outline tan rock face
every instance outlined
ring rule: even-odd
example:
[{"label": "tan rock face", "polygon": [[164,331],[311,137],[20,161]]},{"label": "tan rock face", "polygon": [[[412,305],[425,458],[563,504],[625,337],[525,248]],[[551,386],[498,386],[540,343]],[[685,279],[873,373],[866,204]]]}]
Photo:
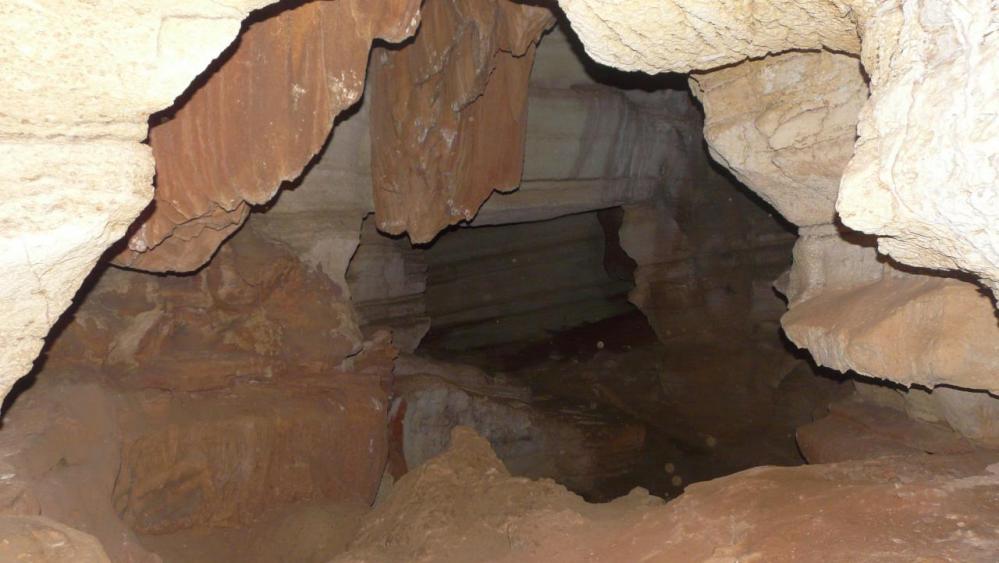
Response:
[{"label": "tan rock face", "polygon": [[872,98],[861,115],[856,154],[845,171],[837,207],[844,223],[851,228],[879,235],[879,249],[905,264],[942,269],[958,269],[975,274],[999,294],[999,195],[999,121],[996,117],[999,93],[999,6],[988,0],[964,2],[920,2],[904,1],[900,10],[880,7],[864,20],[863,62],[871,80]]},{"label": "tan rock face", "polygon": [[694,70],[705,70],[785,51],[826,48],[837,51],[857,53],[860,45],[856,28],[848,8],[841,2],[829,0],[766,0],[749,6],[720,0],[674,0],[667,2],[652,0],[559,0],[560,4],[590,56],[600,63],[625,70],[638,70],[649,73],[668,71],[685,73]]},{"label": "tan rock face", "polygon": [[605,64],[648,72],[704,70],[784,51],[821,48],[847,53],[862,53],[858,36],[863,39],[862,58],[866,74],[870,77],[871,98],[859,118],[857,149],[846,170],[836,205],[846,225],[881,237],[880,248],[903,263],[942,269],[961,269],[975,274],[995,289],[999,273],[999,254],[995,246],[997,168],[993,157],[997,150],[996,121],[993,117],[999,70],[999,39],[994,32],[999,16],[993,1],[977,0],[969,3],[904,1],[887,4],[865,0],[803,2],[774,0],[754,4],[751,13],[717,1],[687,0],[665,4],[645,1],[563,0],[561,4],[592,57]]},{"label": "tan rock face", "polygon": [[694,74],[690,85],[703,104],[706,117],[704,133],[713,157],[732,171],[741,182],[751,187],[786,218],[799,226],[832,223],[841,174],[853,153],[858,113],[867,99],[867,89],[858,60],[852,56],[822,52],[792,52],[746,62],[714,71]]},{"label": "tan rock face", "polygon": [[0,197],[6,202],[0,211],[0,325],[0,394],[5,394],[16,379],[28,371],[46,336],[104,250],[123,235],[128,225],[150,200],[153,169],[149,149],[139,144],[146,135],[148,115],[169,105],[201,70],[233,40],[247,11],[267,4],[267,0],[244,0],[164,2],[145,0],[125,4],[111,1],[82,4],[72,2],[34,3],[7,3],[0,8],[0,56],[5,62],[0,84],[4,105],[0,118]]},{"label": "tan rock face", "polygon": [[37,516],[0,516],[0,536],[3,540],[0,544],[0,559],[8,561],[34,561],[52,563],[110,563],[109,559],[97,540],[91,536],[46,518]]},{"label": "tan rock face", "polygon": [[379,230],[393,234],[408,232],[414,242],[429,242],[443,227],[471,218],[493,190],[509,190],[519,185],[523,166],[527,105],[527,88],[536,44],[542,32],[555,21],[549,9],[501,0],[474,2],[463,0],[432,0],[423,7],[423,22],[414,42],[398,50],[380,49],[372,56],[372,169],[375,207]]},{"label": "tan rock face", "polygon": [[411,0],[384,0],[374,3],[358,0],[341,0],[330,2],[311,2],[254,23],[242,35],[234,51],[174,114],[165,116],[150,130],[150,141],[157,164],[157,188],[154,208],[135,229],[117,263],[150,271],[192,271],[207,262],[219,245],[245,221],[251,206],[268,202],[284,182],[294,180],[327,139],[335,116],[358,100],[363,91],[370,43],[376,38],[399,42],[417,29],[419,1]]}]

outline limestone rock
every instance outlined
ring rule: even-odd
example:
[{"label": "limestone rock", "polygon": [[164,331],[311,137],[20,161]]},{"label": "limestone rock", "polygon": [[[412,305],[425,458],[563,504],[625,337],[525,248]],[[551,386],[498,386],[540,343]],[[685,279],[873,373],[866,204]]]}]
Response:
[{"label": "limestone rock", "polygon": [[[0,455],[7,464],[0,486],[0,500],[11,482],[34,504],[30,512],[51,518],[97,537],[114,561],[159,562],[134,532],[168,532],[250,524],[270,511],[299,501],[371,503],[382,474],[387,447],[387,395],[392,359],[375,365],[370,357],[351,372],[281,380],[236,381],[224,389],[189,392],[179,390],[123,389],[118,378],[101,376],[100,372],[47,368],[29,390],[23,392],[5,419],[0,441]],[[378,343],[371,342],[366,355],[372,356]],[[3,506],[5,514],[17,507]]]},{"label": "limestone rock", "polygon": [[380,479],[386,453],[386,398],[378,379],[353,373],[333,375],[304,384],[238,384],[230,390],[200,394],[179,394],[171,398],[153,396],[124,410],[120,423],[128,428],[123,439],[119,469],[110,496],[123,521],[138,533],[155,534],[194,528],[229,527],[249,524],[272,507],[316,499],[371,503]]},{"label": "limestone rock", "polygon": [[426,309],[433,323],[425,345],[452,350],[481,348],[514,342],[545,338],[548,333],[627,312],[630,308],[625,299],[630,283],[610,276],[604,266],[605,232],[596,213],[591,212],[557,218],[549,221],[494,227],[463,228],[446,234],[424,253],[428,269]]},{"label": "limestone rock", "polygon": [[470,2],[466,0],[432,0],[423,7],[423,23],[413,42],[399,50],[377,49],[372,58],[372,166],[375,206],[379,229],[392,235],[407,232],[415,243],[429,242],[445,226],[471,219],[493,190],[510,190],[520,183],[524,154],[528,82],[536,44],[542,32],[555,21],[548,8],[497,0]]},{"label": "limestone rock", "polygon": [[861,400],[902,412],[912,419],[925,422],[947,424],[956,432],[980,447],[995,448],[999,445],[999,427],[996,423],[999,418],[999,396],[982,391],[975,391],[949,386],[939,386],[931,390],[917,387],[906,389],[899,389],[868,382],[855,381],[856,394]]},{"label": "limestone rock", "polygon": [[768,0],[748,6],[736,5],[720,0],[674,0],[666,3],[655,0],[560,0],[559,3],[591,57],[600,63],[622,69],[654,73],[667,71],[684,73],[693,70],[706,70],[785,51],[826,48],[853,54],[860,50],[858,34],[848,6],[841,2],[822,0]]},{"label": "limestone rock", "polygon": [[694,74],[690,84],[703,105],[706,117],[704,133],[713,157],[734,173],[738,179],[759,194],[788,220],[799,226],[831,223],[842,172],[853,153],[858,113],[867,99],[867,89],[858,60],[851,56],[822,52],[792,52],[746,62],[714,71]]},{"label": "limestone rock", "polygon": [[705,70],[786,51],[823,48],[837,52],[861,54],[865,73],[870,77],[871,98],[860,113],[856,151],[845,171],[836,207],[846,226],[879,236],[879,248],[901,262],[916,266],[972,272],[996,290],[999,268],[995,243],[997,169],[993,156],[997,151],[996,119],[990,119],[997,96],[995,75],[999,74],[999,39],[994,31],[999,20],[999,9],[989,0],[926,3],[910,0],[886,4],[870,0],[816,1],[769,0],[745,12],[718,1],[686,0],[665,4],[645,1],[563,0],[559,2],[592,57],[606,65],[649,72]]},{"label": "limestone rock", "polygon": [[363,222],[358,250],[351,259],[347,275],[352,304],[362,328],[377,327],[391,327],[394,345],[403,352],[413,352],[429,329],[431,320],[427,313],[424,293],[426,289],[426,253],[414,247],[405,239],[387,237],[377,232],[373,217],[369,217]]},{"label": "limestone rock", "polygon": [[[284,182],[295,179],[326,141],[335,116],[358,100],[363,91],[370,44],[376,38],[399,42],[417,29],[419,2],[412,0],[384,0],[374,3],[358,0],[341,0],[334,2],[309,2],[254,23],[244,31],[236,48],[174,113],[162,117],[150,130],[150,141],[157,164],[156,204],[131,235],[127,249],[116,259],[119,264],[151,271],[192,271],[205,264],[220,244],[244,222],[251,206],[268,202]],[[192,163],[191,154],[201,155],[201,159]]]},{"label": "limestone rock", "polygon": [[86,4],[60,1],[47,3],[5,3],[0,9],[0,57],[5,61],[0,86],[5,105],[0,113],[0,193],[5,203],[0,212],[0,339],[5,344],[0,352],[0,395],[5,395],[15,380],[28,372],[48,333],[102,253],[117,239],[152,197],[153,160],[148,148],[140,144],[146,136],[148,115],[169,105],[201,70],[236,37],[241,19],[251,10],[267,4],[267,0],[243,0],[164,2],[153,0],[124,3],[102,0]]},{"label": "limestone rock", "polygon": [[990,0],[923,2],[910,0],[893,5],[865,2],[862,60],[871,80],[871,99],[861,115],[856,153],[844,174],[837,207],[844,223],[851,228],[879,235],[878,248],[900,262],[916,266],[971,272],[999,293],[999,251],[997,227],[999,223],[999,121],[995,117],[999,93],[999,6]]},{"label": "limestone rock", "polygon": [[970,453],[975,449],[966,439],[943,424],[915,420],[896,410],[866,402],[844,401],[830,405],[830,415],[798,429],[796,435],[798,445],[809,463],[816,464],[868,459],[889,455],[902,456],[918,456],[928,453],[936,455]]},{"label": "limestone rock", "polygon": [[818,363],[842,371],[853,370],[859,373],[892,380],[906,385],[919,384],[931,388],[940,384],[952,384],[974,389],[999,390],[995,374],[999,368],[999,330],[989,298],[976,285],[955,279],[916,275],[900,275],[846,289],[827,289],[817,296],[792,307],[781,321],[787,336],[798,345],[809,350]]},{"label": "limestone rock", "polygon": [[210,265],[192,276],[159,276],[111,268],[103,274],[49,354],[54,365],[97,367],[129,387],[192,390],[225,387],[235,378],[289,378],[321,374],[335,369],[346,357],[360,350],[362,340],[345,296],[327,277],[305,265],[285,247],[261,237],[252,229],[246,229],[222,249]]},{"label": "limestone rock", "polygon": [[95,538],[44,517],[10,516],[0,516],[0,535],[3,539],[0,543],[0,560],[33,563],[111,563],[109,559]]}]

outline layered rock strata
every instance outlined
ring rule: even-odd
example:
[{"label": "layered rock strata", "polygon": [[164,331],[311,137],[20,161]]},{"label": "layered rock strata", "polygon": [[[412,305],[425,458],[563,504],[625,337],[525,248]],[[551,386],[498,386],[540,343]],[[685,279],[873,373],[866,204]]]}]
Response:
[{"label": "layered rock strata", "polygon": [[109,1],[85,5],[71,2],[6,4],[0,10],[0,52],[6,65],[0,83],[5,105],[0,118],[0,189],[6,203],[0,212],[0,309],[3,320],[0,326],[0,395],[6,395],[16,379],[27,373],[42,347],[44,339],[105,250],[122,235],[152,197],[153,160],[149,147],[141,144],[147,133],[147,116],[170,105],[205,67],[234,39],[247,12],[269,3],[265,0],[190,1],[176,4],[148,0],[127,5]]},{"label": "layered rock strata", "polygon": [[154,120],[149,139],[157,165],[157,190],[152,211],[138,223],[117,263],[149,271],[193,271],[208,261],[218,246],[244,222],[252,206],[267,203],[284,183],[295,179],[324,145],[336,116],[359,100],[364,88],[369,49],[373,39],[399,41],[411,35],[417,28],[419,3],[412,0],[386,0],[374,3],[355,0],[340,0],[333,2],[310,2],[255,21],[245,29],[231,54],[173,111]]}]

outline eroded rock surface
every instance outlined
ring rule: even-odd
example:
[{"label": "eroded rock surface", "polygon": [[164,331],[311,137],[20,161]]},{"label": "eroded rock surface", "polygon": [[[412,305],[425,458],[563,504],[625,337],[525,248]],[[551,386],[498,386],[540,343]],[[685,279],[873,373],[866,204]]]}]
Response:
[{"label": "eroded rock surface", "polygon": [[746,62],[714,71],[693,74],[691,87],[703,104],[705,113],[704,136],[710,147],[712,156],[735,174],[738,179],[759,194],[788,220],[799,226],[832,223],[835,213],[834,207],[843,170],[853,153],[858,113],[867,99],[867,89],[858,58],[822,51],[786,53]]},{"label": "eroded rock surface", "polygon": [[555,20],[548,8],[499,0],[472,2],[465,0],[432,0],[423,7],[423,23],[413,43],[402,49],[379,49],[373,54],[372,131],[373,156],[372,167],[376,214],[379,229],[390,234],[408,233],[414,242],[429,242],[443,227],[471,218],[494,190],[509,190],[519,185],[523,167],[525,130],[527,121],[527,88],[537,40]]},{"label": "eroded rock surface", "polygon": [[676,0],[666,3],[642,0],[623,2],[616,0],[560,0],[560,4],[586,48],[588,54],[600,63],[626,70],[638,70],[649,73],[705,70],[784,51],[826,48],[837,51],[858,52],[860,44],[857,31],[847,6],[840,2],[828,1],[768,0],[743,10],[719,0]]},{"label": "eroded rock surface", "polygon": [[384,0],[375,3],[357,0],[340,0],[333,2],[308,2],[253,23],[242,34],[234,50],[176,111],[153,123],[149,138],[157,164],[157,186],[155,205],[130,237],[127,249],[116,259],[119,264],[150,271],[190,272],[206,263],[220,244],[244,222],[252,206],[267,203],[285,181],[294,180],[327,140],[335,116],[356,102],[363,92],[370,44],[375,38],[398,42],[417,30],[419,3],[413,0]]},{"label": "eroded rock surface", "polygon": [[878,248],[900,262],[916,266],[973,273],[999,295],[999,194],[999,121],[996,117],[999,92],[999,6],[989,0],[925,2],[910,0],[887,6],[869,1],[857,2],[864,40],[862,59],[871,81],[871,98],[861,114],[855,155],[844,173],[837,209],[846,226],[879,236]]},{"label": "eroded rock surface", "polygon": [[460,427],[452,435],[451,449],[400,480],[390,496],[368,516],[350,550],[336,561],[420,560],[425,561],[694,561],[757,558],[769,561],[857,561],[877,556],[886,560],[932,560],[991,561],[999,543],[999,536],[993,524],[999,508],[994,499],[999,483],[999,465],[994,455],[921,455],[789,468],[761,467],[690,487],[682,497],[665,505],[640,490],[609,504],[589,505],[550,482],[511,478],[483,439]]},{"label": "eroded rock surface", "polygon": [[5,395],[16,379],[27,373],[42,347],[43,340],[106,248],[119,238],[152,197],[153,160],[149,148],[140,143],[146,136],[148,115],[165,107],[236,37],[241,21],[250,10],[266,5],[268,0],[243,0],[168,2],[148,0],[126,4],[111,1],[83,4],[71,2],[35,3],[8,3],[0,8],[0,54],[5,62],[0,87],[5,102],[0,117],[0,195],[5,203],[0,211],[0,339],[0,395]]},{"label": "eroded rock surface", "polygon": [[[966,3],[905,1],[887,4],[864,0],[798,2],[777,0],[754,5],[751,13],[733,9],[724,3],[687,0],[664,5],[640,1],[623,3],[600,0],[565,0],[560,3],[592,57],[605,64],[648,72],[705,70],[785,51],[824,48],[832,51],[862,55],[864,70],[870,79],[871,97],[859,116],[857,149],[846,170],[836,205],[846,225],[879,236],[879,247],[897,260],[911,265],[971,271],[995,289],[997,254],[994,243],[996,166],[992,158],[997,149],[996,120],[991,117],[996,98],[999,10],[988,0]],[[941,110],[949,116],[941,121]]]},{"label": "eroded rock surface", "polygon": [[361,350],[361,338],[345,295],[326,276],[304,264],[287,248],[258,235],[253,229],[246,229],[221,249],[211,264],[196,274],[184,276],[157,276],[110,268],[103,274],[49,355],[54,367],[86,365],[118,377],[129,387],[193,390],[225,387],[234,377],[286,378],[321,374],[337,368],[347,357]]},{"label": "eroded rock surface", "polygon": [[43,517],[11,516],[0,516],[0,556],[1,560],[34,563],[109,563],[110,561],[95,538]]}]

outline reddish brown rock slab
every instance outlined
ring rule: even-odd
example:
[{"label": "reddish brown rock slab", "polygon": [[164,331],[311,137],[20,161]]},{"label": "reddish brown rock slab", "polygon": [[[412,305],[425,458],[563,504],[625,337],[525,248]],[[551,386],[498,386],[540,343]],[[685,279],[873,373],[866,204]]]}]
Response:
[{"label": "reddish brown rock slab", "polygon": [[342,373],[305,386],[244,384],[222,391],[168,396],[160,393],[140,393],[120,421],[125,430],[120,467],[111,497],[123,520],[139,533],[163,533],[194,528],[247,525],[271,507],[320,498],[331,501],[371,503],[380,481],[387,449],[386,423],[387,399],[377,378]]},{"label": "reddish brown rock slab", "polygon": [[251,205],[264,204],[273,197],[283,182],[295,179],[327,139],[335,116],[358,100],[363,90],[370,43],[377,38],[398,42],[414,32],[419,22],[419,0],[340,0],[309,2],[274,14],[247,26],[229,56],[190,95],[174,113],[151,125],[150,140],[157,166],[155,201],[146,216],[134,226],[126,249],[116,257],[116,263],[143,270],[185,272],[195,270],[209,260],[219,245],[245,221]]},{"label": "reddish brown rock slab", "polygon": [[664,505],[638,491],[609,504],[591,505],[548,482],[511,478],[482,439],[461,428],[452,435],[451,449],[400,480],[389,497],[367,517],[350,551],[335,561],[470,561],[565,562],[592,561],[719,562],[994,561],[999,549],[999,456],[978,454],[896,457],[813,466],[755,468],[723,478],[690,486],[680,498]]},{"label": "reddish brown rock slab", "polygon": [[887,455],[956,454],[973,452],[974,448],[966,439],[946,426],[912,419],[902,412],[885,407],[852,400],[831,404],[830,415],[797,429],[796,435],[799,448],[807,460],[812,463],[832,463],[850,460],[870,459]]},{"label": "reddish brown rock slab", "polygon": [[99,542],[94,537],[44,517],[38,516],[0,516],[0,561],[32,563],[111,563]]},{"label": "reddish brown rock slab", "polygon": [[[344,359],[362,350],[363,343],[345,295],[328,277],[304,263],[287,248],[260,236],[250,225],[227,243],[209,265],[191,276],[162,276],[111,268],[104,272],[48,353],[52,368],[85,366],[113,379],[124,387],[190,391],[227,387],[235,378],[291,378],[321,374],[337,369]],[[389,373],[391,361],[382,362],[382,373]]]},{"label": "reddish brown rock slab", "polygon": [[492,191],[517,188],[522,177],[527,116],[528,83],[537,43],[542,33],[555,22],[550,9],[506,0],[431,0],[423,6],[422,25],[414,40],[399,49],[377,49],[372,56],[371,138],[374,199],[378,229],[391,234],[408,233],[414,242],[429,242],[444,227],[473,217]]}]

